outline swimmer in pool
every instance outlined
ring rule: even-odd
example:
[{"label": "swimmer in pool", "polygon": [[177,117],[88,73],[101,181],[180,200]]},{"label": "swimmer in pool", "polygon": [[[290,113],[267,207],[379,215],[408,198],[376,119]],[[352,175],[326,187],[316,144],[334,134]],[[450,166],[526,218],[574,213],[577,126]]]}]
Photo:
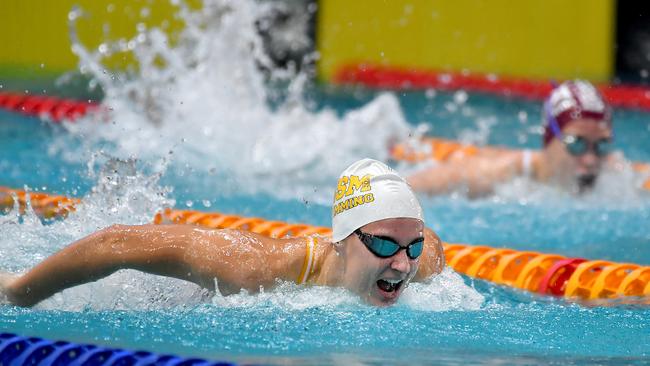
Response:
[{"label": "swimmer in pool", "polygon": [[613,138],[611,112],[610,108],[593,85],[585,81],[578,80],[565,82],[554,89],[544,104],[544,124],[543,149],[539,151],[508,151],[504,149],[488,149],[485,154],[464,157],[423,170],[409,177],[408,181],[415,191],[426,192],[432,194],[445,193],[462,186],[467,189],[469,196],[478,196],[491,193],[495,185],[518,176],[528,176],[534,180],[555,185],[576,193],[581,193],[589,190],[594,186],[601,171],[606,165],[612,167],[622,160],[611,154]]},{"label": "swimmer in pool", "polygon": [[276,239],[238,230],[212,230],[189,225],[146,225],[136,226],[114,225],[83,238],[51,256],[22,275],[0,275],[0,290],[11,303],[22,306],[32,306],[58,292],[70,287],[101,279],[121,269],[134,269],[149,273],[187,280],[210,290],[218,290],[225,295],[237,293],[243,289],[253,292],[274,287],[281,281],[293,281],[299,284],[343,287],[358,295],[369,304],[383,306],[394,304],[412,280],[423,280],[439,273],[445,265],[442,244],[436,234],[424,226],[423,213],[416,196],[403,178],[381,162],[364,158],[354,163],[343,172],[337,183],[332,211],[332,236]]}]

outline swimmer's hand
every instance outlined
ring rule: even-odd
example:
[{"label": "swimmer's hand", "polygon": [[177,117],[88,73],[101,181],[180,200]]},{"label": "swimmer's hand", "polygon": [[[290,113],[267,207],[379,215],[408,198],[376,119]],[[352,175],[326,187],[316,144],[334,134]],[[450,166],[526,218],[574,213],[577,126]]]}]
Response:
[{"label": "swimmer's hand", "polygon": [[0,304],[13,303],[14,301],[13,295],[11,289],[12,285],[19,276],[19,275],[11,273],[5,272],[0,272]]}]

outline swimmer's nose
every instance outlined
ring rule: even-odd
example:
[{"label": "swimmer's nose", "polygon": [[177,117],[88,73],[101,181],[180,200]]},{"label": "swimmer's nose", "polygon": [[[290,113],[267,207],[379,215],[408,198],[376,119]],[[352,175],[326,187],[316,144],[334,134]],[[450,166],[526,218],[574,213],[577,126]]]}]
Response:
[{"label": "swimmer's nose", "polygon": [[595,154],[591,151],[589,151],[582,156],[580,160],[581,165],[587,169],[590,170],[596,169],[600,162],[600,158]]},{"label": "swimmer's nose", "polygon": [[407,255],[405,250],[400,250],[392,259],[391,268],[396,271],[404,273],[409,273],[411,269],[411,265],[410,260]]}]

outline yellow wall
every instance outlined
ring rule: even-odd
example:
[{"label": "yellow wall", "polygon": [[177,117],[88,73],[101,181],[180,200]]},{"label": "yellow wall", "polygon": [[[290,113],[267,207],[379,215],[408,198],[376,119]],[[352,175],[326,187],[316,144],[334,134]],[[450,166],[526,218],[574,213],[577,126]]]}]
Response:
[{"label": "yellow wall", "polygon": [[[341,65],[370,62],[386,65],[438,70],[460,70],[537,78],[558,78],[582,77],[598,81],[609,80],[613,71],[613,36],[614,0],[339,0],[321,0],[319,4],[317,40],[321,58],[318,66],[321,79],[329,80]],[[68,13],[76,3],[86,12],[78,22],[78,30],[84,44],[95,47],[105,40],[134,36],[137,22],[159,26],[167,22],[169,30],[179,29],[182,25],[171,16],[174,12],[169,0],[0,0],[0,23],[3,31],[0,35],[0,78],[54,76],[76,68],[77,58],[71,53],[67,17]],[[128,56],[118,55],[109,65],[119,67],[129,63]],[[140,10],[146,6],[151,15],[143,17]]]},{"label": "yellow wall", "polygon": [[599,81],[606,81],[613,75],[614,0],[330,0],[320,1],[318,18],[317,41],[321,57],[318,66],[319,76],[325,80],[331,80],[337,69],[344,65],[368,62],[384,65],[424,69],[452,71],[468,70],[474,72],[543,79],[548,78],[564,79],[578,77]]},{"label": "yellow wall", "polygon": [[[86,46],[96,47],[107,39],[114,40],[124,37],[133,37],[136,33],[136,24],[141,23],[151,26],[162,26],[166,23],[168,29],[179,29],[180,22],[172,18],[173,8],[168,0],[36,0],[0,0],[0,23],[3,31],[0,35],[0,76],[21,78],[28,77],[54,76],[66,71],[75,70],[77,63],[77,57],[72,53],[68,27],[68,13],[77,4],[85,13],[78,21],[78,35]],[[128,62],[128,57],[121,55],[110,63],[116,65]],[[142,8],[147,8],[149,12],[142,12]]]}]

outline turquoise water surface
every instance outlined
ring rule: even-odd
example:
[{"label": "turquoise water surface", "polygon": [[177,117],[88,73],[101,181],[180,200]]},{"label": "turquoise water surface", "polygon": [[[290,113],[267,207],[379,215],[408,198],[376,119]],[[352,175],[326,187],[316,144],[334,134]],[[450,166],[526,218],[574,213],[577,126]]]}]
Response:
[{"label": "turquoise water surface", "polygon": [[[593,306],[542,297],[448,273],[433,283],[411,287],[397,306],[384,309],[368,307],[341,289],[304,289],[285,284],[276,292],[254,295],[242,294],[226,298],[207,294],[185,283],[127,272],[65,292],[31,310],[0,305],[0,330],[21,334],[241,362],[309,364],[495,364],[629,364],[650,362],[650,310],[640,305]],[[161,170],[154,159],[142,158],[136,163],[138,178],[124,180],[134,191],[109,190],[102,182],[101,165],[113,154],[115,141],[84,143],[85,134],[17,115],[0,111],[0,185],[87,197],[98,205],[89,205],[62,222],[42,223],[1,216],[0,268],[20,272],[81,235],[116,222],[143,223],[162,205],[329,226],[329,206],[318,194],[298,193],[293,198],[270,190],[254,191],[249,187],[275,178],[269,173],[245,177],[224,169],[216,172],[199,167],[212,160],[208,157],[195,163],[172,156]],[[488,245],[650,265],[650,198],[645,192],[634,192],[632,181],[604,181],[597,195],[579,198],[537,187],[507,186],[492,196],[473,201],[462,196],[422,197],[427,222],[445,241]],[[491,144],[539,148],[538,103],[473,94],[410,92],[396,95],[407,126],[428,126],[430,134]],[[616,147],[631,159],[650,161],[650,114],[620,110],[615,113]],[[340,117],[372,101],[378,93],[364,90],[315,91],[311,91],[314,112],[330,109]],[[336,177],[330,173],[314,184],[314,191],[329,191]],[[146,181],[160,172],[160,180]],[[100,158],[89,164],[92,153]],[[297,173],[295,179],[309,180]],[[111,214],[110,205],[119,207]]]}]

